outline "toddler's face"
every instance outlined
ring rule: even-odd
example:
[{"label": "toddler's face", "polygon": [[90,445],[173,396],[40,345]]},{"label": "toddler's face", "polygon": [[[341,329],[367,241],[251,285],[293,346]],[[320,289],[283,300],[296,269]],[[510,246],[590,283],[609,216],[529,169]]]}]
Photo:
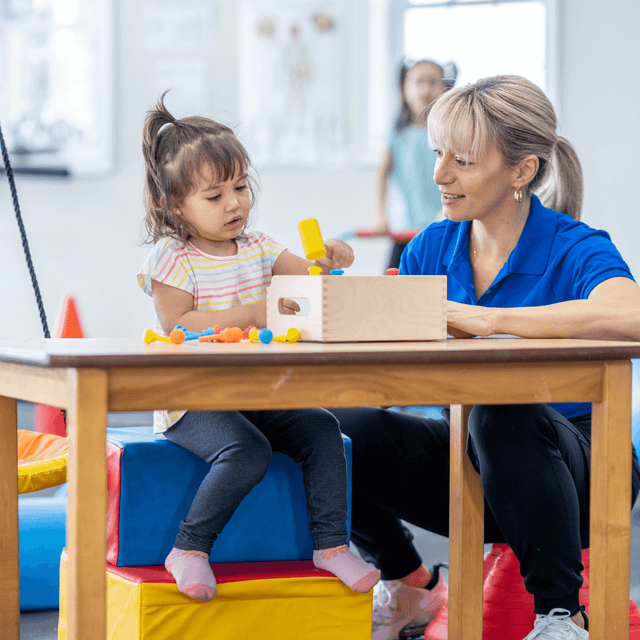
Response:
[{"label": "toddler's face", "polygon": [[235,246],[235,238],[241,234],[246,225],[250,209],[250,192],[246,172],[239,169],[231,179],[221,182],[210,169],[204,175],[196,190],[187,195],[179,206],[177,214],[185,220],[191,231],[191,241],[205,251],[212,250],[226,246]]},{"label": "toddler's face", "polygon": [[430,104],[437,99],[447,86],[443,79],[441,69],[437,66],[427,62],[417,64],[407,72],[404,84],[404,95],[414,118],[419,117]]}]

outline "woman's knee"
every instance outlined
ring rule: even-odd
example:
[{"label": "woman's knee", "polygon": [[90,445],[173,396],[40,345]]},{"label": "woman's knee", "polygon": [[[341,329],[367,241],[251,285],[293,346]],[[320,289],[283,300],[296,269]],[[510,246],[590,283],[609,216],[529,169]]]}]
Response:
[{"label": "woman's knee", "polygon": [[499,447],[501,443],[509,443],[513,440],[520,442],[524,441],[528,427],[535,425],[539,422],[540,405],[477,405],[472,409],[469,419],[469,434],[475,445],[481,446],[485,443],[495,449]]}]

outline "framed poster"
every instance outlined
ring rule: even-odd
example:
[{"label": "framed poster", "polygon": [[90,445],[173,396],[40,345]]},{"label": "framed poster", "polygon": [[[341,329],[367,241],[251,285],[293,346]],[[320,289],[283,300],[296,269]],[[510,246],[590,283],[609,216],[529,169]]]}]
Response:
[{"label": "framed poster", "polygon": [[338,0],[242,0],[239,6],[239,101],[240,123],[237,131],[246,145],[255,166],[263,167],[343,166],[347,155],[345,130],[344,69],[344,46],[343,3]]}]

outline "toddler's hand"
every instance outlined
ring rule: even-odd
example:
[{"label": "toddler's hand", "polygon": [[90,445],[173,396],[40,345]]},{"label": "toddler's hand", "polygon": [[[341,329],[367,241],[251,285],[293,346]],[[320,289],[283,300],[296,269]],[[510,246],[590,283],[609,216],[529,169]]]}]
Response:
[{"label": "toddler's hand", "polygon": [[300,311],[300,307],[294,300],[283,298],[281,302],[281,310],[284,315],[294,315]]},{"label": "toddler's hand", "polygon": [[332,268],[345,268],[350,267],[354,260],[354,256],[352,248],[345,242],[339,239],[330,239],[325,242],[326,256],[319,261],[320,262]]}]

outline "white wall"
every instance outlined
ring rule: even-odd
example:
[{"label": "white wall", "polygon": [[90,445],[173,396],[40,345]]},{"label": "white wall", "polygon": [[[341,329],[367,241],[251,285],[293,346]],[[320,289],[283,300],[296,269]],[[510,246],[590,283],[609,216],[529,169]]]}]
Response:
[{"label": "white wall", "polygon": [[640,6],[637,0],[566,0],[564,12],[564,85],[562,133],[574,144],[583,165],[585,184],[584,221],[595,227],[606,229],[630,266],[635,277],[640,280],[640,209],[638,197],[640,164],[640,86],[637,68],[640,61],[640,41],[637,36],[640,25]]},{"label": "white wall", "polygon": [[[17,176],[18,193],[50,325],[54,324],[64,293],[75,293],[88,337],[138,336],[152,323],[151,301],[138,288],[135,276],[149,249],[139,245],[142,203],[141,127],[145,112],[156,101],[152,84],[152,60],[143,47],[143,0],[116,0],[116,40],[117,168],[107,178],[59,180]],[[640,145],[640,124],[637,117],[640,91],[634,80],[640,52],[636,34],[640,25],[636,0],[566,0],[564,10],[564,68],[563,133],[575,144],[584,166],[586,184],[585,221],[609,230],[634,272],[640,276],[640,254],[635,243],[640,236],[640,220],[634,209],[638,169],[637,150]],[[272,234],[297,253],[301,250],[296,224],[305,217],[319,218],[325,238],[368,223],[372,212],[373,167],[354,167],[339,171],[259,171],[261,185],[255,227]],[[3,313],[0,328],[4,337],[40,337],[42,332],[5,179],[0,175],[0,302]],[[217,24],[211,58],[212,116],[230,125],[237,124],[236,71],[236,1],[214,0]],[[380,241],[356,241],[355,273],[378,273],[386,258],[387,245]],[[352,7],[345,27],[353,36],[362,29],[359,0],[344,0]],[[346,95],[352,103],[357,52],[348,50]]]}]

